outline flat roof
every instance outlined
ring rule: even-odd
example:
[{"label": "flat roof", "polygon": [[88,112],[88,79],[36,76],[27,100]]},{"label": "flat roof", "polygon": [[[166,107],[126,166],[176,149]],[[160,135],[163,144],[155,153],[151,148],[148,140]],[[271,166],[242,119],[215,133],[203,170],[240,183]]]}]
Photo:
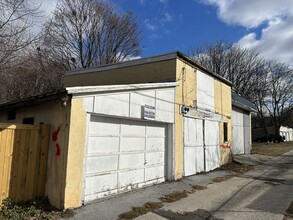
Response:
[{"label": "flat roof", "polygon": [[65,76],[80,75],[80,74],[93,73],[122,68],[150,63],[168,60],[180,58],[191,65],[197,69],[201,70],[216,78],[230,86],[232,86],[232,83],[228,80],[221,76],[215,73],[214,73],[198,63],[186,55],[178,51],[174,51],[176,52],[172,52],[164,54],[149,57],[132,60],[111,64],[102,65],[97,67],[93,67],[77,70],[66,71]]}]

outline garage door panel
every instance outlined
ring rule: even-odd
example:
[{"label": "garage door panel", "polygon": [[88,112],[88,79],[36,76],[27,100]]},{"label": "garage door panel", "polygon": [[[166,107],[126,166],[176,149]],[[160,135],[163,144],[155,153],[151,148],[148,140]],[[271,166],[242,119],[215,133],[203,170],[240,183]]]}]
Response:
[{"label": "garage door panel", "polygon": [[118,169],[118,155],[113,155],[109,156],[105,156],[93,157],[88,157],[87,162],[86,160],[87,174],[93,173],[96,173],[108,171],[113,171]]},{"label": "garage door panel", "polygon": [[140,138],[132,137],[126,138],[128,137],[123,137],[122,139],[121,137],[120,150],[122,152],[137,151],[141,151],[145,149],[145,138]]},{"label": "garage door panel", "polygon": [[146,153],[146,163],[149,167],[149,165],[162,164],[163,166],[164,162],[164,152],[153,152],[151,153]]},{"label": "garage door panel", "polygon": [[197,147],[195,148],[196,150],[196,154],[195,152],[196,158],[196,173],[202,172],[205,171],[204,156],[204,149],[201,147]]},{"label": "garage door panel", "polygon": [[[114,121],[107,122],[91,121],[89,129],[89,134],[109,134],[118,135],[120,131],[120,125]],[[91,120],[98,120],[94,117],[91,117]]]},{"label": "garage door panel", "polygon": [[210,121],[206,120],[205,123],[205,144],[206,146],[210,146],[219,145],[219,124],[218,122]]},{"label": "garage door panel", "polygon": [[216,168],[220,166],[220,155],[219,137],[219,122],[206,120],[205,123],[205,145],[206,143],[205,158],[206,170],[207,172]]},{"label": "garage door panel", "polygon": [[164,151],[165,145],[165,139],[163,138],[148,138],[146,141],[146,150],[149,151]]},{"label": "garage door panel", "polygon": [[195,147],[185,147],[184,150],[184,168],[185,176],[187,176],[192,175],[196,173],[196,152]]},{"label": "garage door panel", "polygon": [[217,147],[207,147],[206,150],[206,170],[207,172],[216,168],[220,166],[220,165],[219,148]]},{"label": "garage door panel", "polygon": [[146,171],[145,175],[146,181],[150,181],[158,179],[159,181],[162,178],[161,182],[162,181],[164,181],[164,175],[165,177],[164,171],[164,167],[162,166],[158,166],[160,167],[156,167],[146,168],[145,173]]},{"label": "garage door panel", "polygon": [[119,177],[119,181],[118,186],[119,187],[133,186],[134,184],[143,183],[145,179],[144,178],[144,169],[137,169],[139,170],[134,170],[126,171],[118,173]]},{"label": "garage door panel", "polygon": [[165,137],[165,127],[151,126],[147,126],[146,129],[146,135],[148,136],[161,137]]},{"label": "garage door panel", "polygon": [[118,152],[119,148],[119,137],[89,137],[88,152],[90,154],[105,153],[114,152]]},{"label": "garage door panel", "polygon": [[144,153],[139,153],[141,154],[130,154],[120,155],[119,168],[120,169],[131,169],[141,167],[145,166],[144,165]]},{"label": "garage door panel", "polygon": [[95,176],[90,176],[86,178],[86,183],[85,194],[87,195],[91,195],[100,192],[108,191],[109,190],[116,189],[117,187],[117,177],[118,177],[117,173],[113,173],[111,174]]},{"label": "garage door panel", "polygon": [[145,127],[144,127],[140,125],[133,125],[125,124],[121,124],[121,134],[124,135],[129,135],[134,136],[132,135],[139,136],[144,136],[145,134]]}]

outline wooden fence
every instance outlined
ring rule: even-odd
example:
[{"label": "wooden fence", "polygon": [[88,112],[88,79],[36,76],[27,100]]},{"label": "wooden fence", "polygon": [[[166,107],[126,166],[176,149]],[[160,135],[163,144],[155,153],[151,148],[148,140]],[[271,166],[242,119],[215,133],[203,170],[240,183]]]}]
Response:
[{"label": "wooden fence", "polygon": [[11,124],[0,123],[0,205],[3,199],[9,197],[16,201],[25,201],[44,196],[45,191],[46,173],[49,137],[49,125],[33,125]]}]

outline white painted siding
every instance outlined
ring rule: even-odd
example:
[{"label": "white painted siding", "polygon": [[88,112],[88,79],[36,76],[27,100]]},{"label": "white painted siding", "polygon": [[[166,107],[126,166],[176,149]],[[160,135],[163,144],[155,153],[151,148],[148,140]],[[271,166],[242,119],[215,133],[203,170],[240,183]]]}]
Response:
[{"label": "white painted siding", "polygon": [[155,120],[156,121],[171,123],[174,123],[174,114],[175,106],[174,102],[175,96],[174,98],[175,88],[161,88],[163,89],[130,91],[126,92],[113,93],[90,95],[83,97],[84,101],[84,108],[86,112],[93,113],[122,117],[127,117],[135,119],[143,119],[143,113],[142,109],[144,105],[154,106],[156,111]]},{"label": "white painted siding", "polygon": [[285,141],[293,141],[293,128],[290,128],[282,126],[280,128],[280,134],[281,136],[285,136]]},{"label": "white painted siding", "polygon": [[135,121],[127,119],[116,119],[91,115],[88,133],[88,143],[86,157],[85,170],[84,201],[87,202],[111,194],[144,186],[148,184],[157,183],[165,181],[165,160],[166,138],[166,124],[141,121]]},{"label": "white painted siding", "polygon": [[214,78],[198,70],[197,71],[197,106],[198,108],[207,110],[214,111]]},{"label": "white painted siding", "polygon": [[236,108],[233,107],[232,116],[232,153],[235,154],[244,154],[244,133],[243,114],[243,110]]}]

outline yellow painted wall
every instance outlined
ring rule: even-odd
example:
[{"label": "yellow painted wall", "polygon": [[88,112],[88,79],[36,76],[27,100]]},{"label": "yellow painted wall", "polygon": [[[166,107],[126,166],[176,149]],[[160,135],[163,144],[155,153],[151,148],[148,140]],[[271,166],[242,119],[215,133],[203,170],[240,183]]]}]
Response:
[{"label": "yellow painted wall", "polygon": [[66,180],[64,200],[64,208],[68,208],[77,207],[81,206],[82,197],[83,177],[83,172],[84,164],[83,166],[84,158],[84,154],[86,138],[87,113],[83,109],[83,99],[72,99],[71,106],[70,128],[69,131],[68,156],[67,161]]},{"label": "yellow painted wall", "polygon": [[[65,177],[67,156],[68,134],[68,129],[70,114],[70,104],[69,102],[66,108],[61,105],[61,101],[57,100],[52,101],[40,104],[30,107],[22,107],[16,110],[16,120],[7,120],[7,112],[0,112],[0,122],[15,123],[22,123],[23,118],[34,117],[35,124],[43,123],[50,125],[49,149],[48,154],[47,174],[46,183],[46,194],[51,204],[58,208],[63,209],[64,194],[65,182]],[[53,141],[52,136],[53,132],[57,130],[60,125],[60,130],[57,136],[57,141],[55,142]],[[56,146],[57,142],[60,148],[60,154],[58,157],[56,154]]]},{"label": "yellow painted wall", "polygon": [[183,122],[183,117],[180,110],[180,106],[183,105],[194,107],[194,100],[196,100],[196,77],[195,68],[181,60],[177,58],[176,67],[176,79],[179,83],[179,86],[176,87],[175,96],[175,147],[174,145],[175,151],[175,179],[179,179],[182,178],[183,174],[183,134],[184,125]]}]

